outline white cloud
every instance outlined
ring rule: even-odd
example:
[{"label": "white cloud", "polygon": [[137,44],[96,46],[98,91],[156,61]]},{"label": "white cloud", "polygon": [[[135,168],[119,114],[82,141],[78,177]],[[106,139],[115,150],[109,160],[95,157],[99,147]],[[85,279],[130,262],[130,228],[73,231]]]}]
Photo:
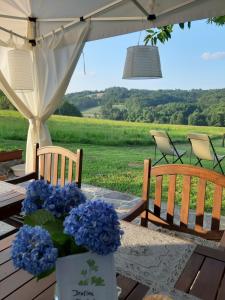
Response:
[{"label": "white cloud", "polygon": [[225,58],[225,51],[221,52],[211,52],[213,53],[208,52],[204,52],[201,56],[202,59],[205,60],[221,60]]}]

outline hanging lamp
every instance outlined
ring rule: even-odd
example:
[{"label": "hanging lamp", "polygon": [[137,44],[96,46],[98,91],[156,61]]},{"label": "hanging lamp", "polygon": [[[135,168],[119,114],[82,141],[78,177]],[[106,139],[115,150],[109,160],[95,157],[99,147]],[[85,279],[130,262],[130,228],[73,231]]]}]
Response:
[{"label": "hanging lamp", "polygon": [[162,78],[162,76],[160,60],[158,48],[157,46],[141,45],[138,45],[127,48],[127,53],[124,70],[123,75],[123,79],[151,79]]},{"label": "hanging lamp", "polygon": [[8,51],[8,57],[9,79],[9,83],[13,90],[20,91],[31,91],[34,89],[33,74],[33,65],[31,53],[29,50],[15,49]]}]

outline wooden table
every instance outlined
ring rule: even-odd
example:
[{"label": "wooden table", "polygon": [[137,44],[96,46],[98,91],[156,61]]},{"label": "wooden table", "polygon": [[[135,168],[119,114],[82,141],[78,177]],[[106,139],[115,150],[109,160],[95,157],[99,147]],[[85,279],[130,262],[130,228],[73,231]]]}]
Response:
[{"label": "wooden table", "polygon": [[[19,269],[15,269],[12,263],[10,255],[11,243],[15,236],[15,234],[0,241],[0,299],[15,300],[19,299],[24,300],[30,300],[34,299],[39,300],[54,300],[55,284],[55,274],[53,274],[44,279],[38,281],[31,275],[25,271]],[[117,275],[117,284],[122,288],[122,292],[118,300],[140,300],[144,297],[147,292],[150,288],[133,280],[120,275]]]},{"label": "wooden table", "polygon": [[25,190],[24,188],[20,186],[7,183],[3,181],[0,181],[0,220],[3,220],[15,214],[16,214],[20,213],[21,209],[21,203],[24,199],[25,195]]},{"label": "wooden table", "polygon": [[175,286],[176,289],[180,290],[204,300],[225,300],[225,251],[218,249],[214,249],[202,246],[197,246],[197,247],[187,263],[184,269]]}]

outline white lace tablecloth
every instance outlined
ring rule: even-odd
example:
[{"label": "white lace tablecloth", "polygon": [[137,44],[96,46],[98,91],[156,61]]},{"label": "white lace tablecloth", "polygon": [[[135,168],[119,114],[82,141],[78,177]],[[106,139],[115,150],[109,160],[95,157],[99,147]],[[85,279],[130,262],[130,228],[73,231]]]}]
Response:
[{"label": "white lace tablecloth", "polygon": [[[115,255],[116,271],[123,275],[149,286],[149,294],[153,294],[161,292],[170,292],[173,288],[178,278],[185,266],[196,246],[194,242],[173,236],[160,232],[122,221],[121,224],[124,234],[122,238],[122,244]],[[191,298],[183,298],[187,300]]]}]

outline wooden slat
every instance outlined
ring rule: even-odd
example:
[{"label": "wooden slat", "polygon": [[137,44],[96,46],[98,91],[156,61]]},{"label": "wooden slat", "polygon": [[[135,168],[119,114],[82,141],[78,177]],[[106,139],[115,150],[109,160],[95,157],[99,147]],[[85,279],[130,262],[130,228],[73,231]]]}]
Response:
[{"label": "wooden slat", "polygon": [[154,176],[163,175],[161,176],[171,174],[169,175],[174,175],[185,174],[183,175],[198,177],[211,181],[211,182],[225,187],[224,175],[219,173],[215,171],[204,168],[191,165],[175,164],[168,164],[166,165],[161,165],[153,167],[151,171],[151,175]]},{"label": "wooden slat", "polygon": [[0,265],[6,262],[11,259],[11,247],[7,248],[4,250],[0,252]]},{"label": "wooden slat", "polygon": [[55,294],[55,284],[54,284],[51,286],[42,293],[33,299],[38,300],[51,300],[55,299],[53,298]]},{"label": "wooden slat", "polygon": [[144,295],[145,296],[149,289],[149,287],[144,285],[140,283],[136,286],[136,287],[127,298],[124,299],[129,300],[134,300],[143,299]]},{"label": "wooden slat", "polygon": [[46,154],[45,157],[45,181],[46,179],[49,184],[51,181],[51,154]]},{"label": "wooden slat", "polygon": [[40,155],[39,158],[39,173],[40,179],[44,179],[44,155]]},{"label": "wooden slat", "polygon": [[57,185],[58,181],[58,162],[59,158],[58,154],[53,154],[53,174],[52,183],[53,185]]},{"label": "wooden slat", "polygon": [[65,167],[66,161],[65,156],[62,155],[61,158],[61,173],[60,178],[61,182],[61,186],[64,186],[65,184]]},{"label": "wooden slat", "polygon": [[183,179],[182,196],[182,200],[180,212],[180,226],[183,228],[187,228],[188,222],[189,213],[190,197],[191,181],[191,177],[189,176],[184,176]]},{"label": "wooden slat", "polygon": [[157,176],[156,178],[155,189],[155,193],[154,208],[154,212],[156,216],[160,216],[161,208],[162,189],[163,176]]},{"label": "wooden slat", "polygon": [[73,179],[73,162],[70,158],[69,160],[68,165],[68,182],[70,182],[71,183]]},{"label": "wooden slat", "polygon": [[19,270],[15,268],[12,262],[12,260],[9,260],[9,261],[5,263],[0,266],[1,271],[0,272],[0,282],[15,272]]},{"label": "wooden slat", "polygon": [[217,185],[215,185],[214,196],[213,205],[212,214],[212,218],[211,229],[214,230],[219,230],[220,224],[221,211],[222,197],[223,188],[221,186]]},{"label": "wooden slat", "polygon": [[126,299],[133,289],[136,287],[137,283],[137,282],[131,279],[129,279],[121,275],[117,276],[117,284],[121,289],[122,290],[120,296],[119,295],[119,300]]},{"label": "wooden slat", "polygon": [[199,179],[197,197],[196,210],[196,214],[195,229],[198,233],[198,231],[202,231],[204,218],[205,201],[206,185],[206,180],[201,178]]},{"label": "wooden slat", "polygon": [[169,178],[168,196],[167,211],[167,222],[171,224],[173,224],[174,214],[175,199],[176,183],[176,175],[170,175]]},{"label": "wooden slat", "polygon": [[205,300],[212,300],[216,299],[218,288],[220,284],[225,267],[225,263],[211,258],[206,258],[198,276],[197,277],[190,291],[190,295],[191,294]]},{"label": "wooden slat", "polygon": [[147,201],[149,200],[149,196],[150,180],[151,165],[151,161],[150,159],[146,159],[145,161],[144,159],[144,170],[143,177],[142,194],[142,200]]},{"label": "wooden slat", "polygon": [[77,155],[76,155],[77,157],[75,161],[76,162],[76,166],[75,181],[80,189],[81,185],[82,171],[83,154],[83,150],[82,149],[78,149],[77,151]]},{"label": "wooden slat", "polygon": [[223,278],[221,282],[221,285],[220,285],[217,297],[217,300],[224,300],[225,298],[225,276],[223,276]]},{"label": "wooden slat", "polygon": [[216,249],[199,245],[198,245],[195,250],[195,253],[202,255],[206,257],[215,258],[213,259],[219,260],[225,263],[225,252],[221,249]]},{"label": "wooden slat", "polygon": [[185,267],[183,271],[175,285],[176,290],[177,289],[185,292],[188,293],[193,282],[204,260],[204,256],[194,253],[193,253]]},{"label": "wooden slat", "polygon": [[19,270],[11,275],[11,276],[0,282],[0,299],[2,299],[10,294],[17,289],[23,285],[27,282],[31,280],[33,276],[27,272],[22,270]]},{"label": "wooden slat", "polygon": [[[35,297],[37,297],[45,291],[50,286],[54,284],[55,282],[55,274],[51,274],[51,275],[41,280],[37,281],[37,279],[35,278],[28,282],[17,290],[7,297],[7,300],[16,300],[14,299],[28,300],[35,299]],[[54,298],[54,290],[52,290],[52,294],[50,295],[53,297],[46,298],[44,299],[53,300]]]},{"label": "wooden slat", "polygon": [[15,234],[14,234],[12,235],[11,235],[7,237],[2,240],[0,240],[0,251],[5,250],[5,249],[10,247],[13,240],[14,240],[15,236]]}]

